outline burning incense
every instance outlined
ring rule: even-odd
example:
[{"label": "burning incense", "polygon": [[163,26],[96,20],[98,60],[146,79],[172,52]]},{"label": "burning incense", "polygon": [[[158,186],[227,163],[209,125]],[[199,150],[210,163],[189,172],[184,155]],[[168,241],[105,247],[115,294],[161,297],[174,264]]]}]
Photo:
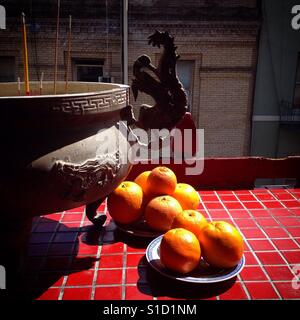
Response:
[{"label": "burning incense", "polygon": [[22,29],[23,51],[24,75],[24,79],[25,91],[26,95],[30,95],[29,75],[28,68],[28,54],[27,41],[26,26],[25,19],[25,15],[23,12],[21,17],[22,23]]},{"label": "burning incense", "polygon": [[54,60],[55,58],[54,65],[54,94],[56,94],[56,88],[57,76],[57,72],[58,54],[58,45],[59,29],[60,11],[60,0],[57,0],[57,16],[56,23],[57,21],[56,30],[56,36],[55,45],[55,49]]},{"label": "burning incense", "polygon": [[19,97],[21,94],[21,86],[20,77],[17,78],[17,83],[18,91]]},{"label": "burning incense", "polygon": [[39,87],[40,91],[40,95],[42,95],[43,83],[44,72],[41,73],[40,82],[40,89]]},{"label": "burning incense", "polygon": [[69,22],[68,39],[68,45],[67,56],[66,67],[65,82],[66,80],[65,87],[65,93],[68,93],[68,80],[69,70],[70,62],[71,44],[71,37],[72,21],[72,17],[70,14],[69,18]]}]

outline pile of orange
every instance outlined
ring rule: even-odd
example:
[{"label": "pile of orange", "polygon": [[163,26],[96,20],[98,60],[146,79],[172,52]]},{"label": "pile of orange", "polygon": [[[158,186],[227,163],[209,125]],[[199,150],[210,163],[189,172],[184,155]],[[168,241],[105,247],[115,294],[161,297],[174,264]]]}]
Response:
[{"label": "pile of orange", "polygon": [[235,267],[243,256],[243,238],[235,227],[225,221],[208,222],[204,216],[197,210],[200,200],[199,194],[192,186],[185,183],[178,183],[175,173],[170,169],[164,166],[159,166],[150,171],[146,171],[140,174],[133,182],[127,181],[122,182],[108,198],[108,210],[113,219],[119,224],[131,224],[139,220],[143,217],[150,229],[164,233],[160,247],[160,258],[165,267],[175,272],[185,274],[195,269],[198,265],[202,256],[212,267],[223,268]]}]

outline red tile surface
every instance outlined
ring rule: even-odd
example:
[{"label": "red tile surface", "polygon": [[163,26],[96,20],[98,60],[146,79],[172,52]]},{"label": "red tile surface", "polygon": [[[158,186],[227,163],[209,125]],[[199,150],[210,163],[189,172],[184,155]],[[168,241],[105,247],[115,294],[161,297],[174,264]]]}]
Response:
[{"label": "red tile surface", "polygon": [[271,218],[257,218],[257,220],[256,220],[258,224],[262,227],[274,227],[278,226],[278,222],[273,218],[269,217]]},{"label": "red tile surface", "polygon": [[300,264],[300,250],[295,250],[291,251],[281,251],[284,256],[290,264]]},{"label": "red tile surface", "polygon": [[272,239],[279,238],[287,238],[288,236],[287,232],[282,228],[278,227],[266,227],[265,226],[264,231],[268,236],[270,238],[274,238]]},{"label": "red tile surface", "polygon": [[300,249],[300,246],[292,240],[290,239],[275,239],[273,240],[272,240],[276,247],[281,251],[281,250]]},{"label": "red tile surface", "polygon": [[244,284],[246,285],[246,286],[252,299],[278,299],[279,297],[275,290],[270,283],[271,282],[248,282]]},{"label": "red tile surface", "polygon": [[300,237],[300,226],[298,227],[287,227],[286,229],[290,234],[291,236],[296,237]]},{"label": "red tile surface", "polygon": [[221,300],[244,300],[248,299],[247,295],[245,291],[240,282],[236,282],[231,288],[224,293],[221,294],[220,297]]},{"label": "red tile surface", "polygon": [[275,201],[262,201],[262,203],[265,207],[269,209],[282,208],[285,206],[280,203],[281,202]]},{"label": "red tile surface", "polygon": [[254,210],[256,209],[251,209],[249,210],[250,212],[252,217],[256,218],[269,217],[271,216],[269,211],[265,209],[260,209]]},{"label": "red tile surface", "polygon": [[134,269],[127,269],[126,272],[126,283],[132,284],[133,283],[137,283],[138,280],[140,276],[139,275],[138,269],[136,268],[132,268]]},{"label": "red tile surface", "polygon": [[230,217],[229,216],[228,212],[225,210],[219,209],[221,210],[208,210],[209,214],[210,215],[212,219],[217,220],[222,219]]},{"label": "red tile surface", "polygon": [[247,228],[242,229],[242,232],[245,237],[249,239],[252,238],[264,238],[266,237],[262,231],[258,228]]},{"label": "red tile surface", "polygon": [[256,254],[258,258],[263,265],[280,265],[285,264],[285,262],[278,252],[274,251],[270,252],[256,252]]},{"label": "red tile surface", "polygon": [[243,209],[243,207],[241,203],[239,202],[224,202],[225,207],[228,209]]},{"label": "red tile surface", "polygon": [[204,202],[214,202],[219,201],[218,197],[215,195],[202,195],[201,197],[201,201]]},{"label": "red tile surface", "polygon": [[[91,232],[90,223],[85,216],[83,206],[72,210],[34,218],[26,265],[29,273],[26,277],[41,293],[34,298],[43,300],[72,299],[88,300],[121,299],[153,299],[155,295],[155,281],[163,282],[162,278],[156,279],[156,275],[149,272],[149,268],[145,259],[145,251],[148,242],[119,236],[115,225],[108,214],[107,226],[100,232]],[[200,192],[201,200],[200,208],[208,219],[228,221],[239,228],[245,239],[245,267],[233,285],[218,296],[211,295],[208,299],[300,299],[299,289],[293,288],[292,284],[300,283],[291,270],[300,263],[300,189],[262,189],[251,190],[223,190],[217,191],[209,190]],[[159,299],[176,299],[171,296],[157,294]],[[104,202],[99,210],[106,211]]]},{"label": "red tile surface", "polygon": [[234,210],[232,209],[233,210],[228,210],[233,218],[250,218],[251,216],[251,215],[247,210],[243,209]]},{"label": "red tile surface", "polygon": [[64,214],[61,221],[65,223],[66,222],[81,222],[82,218],[82,213],[80,213],[75,214],[75,213],[73,214],[68,212]]},{"label": "red tile surface", "polygon": [[205,202],[204,204],[207,209],[223,209],[222,203],[218,202]]},{"label": "red tile surface", "polygon": [[123,272],[122,269],[114,270],[104,270],[100,269],[102,270],[98,270],[97,279],[96,278],[96,283],[102,285],[108,285],[116,284],[120,285],[122,282],[122,276]]},{"label": "red tile surface", "polygon": [[123,253],[124,249],[124,244],[120,242],[118,242],[116,243],[104,245],[102,247],[101,254],[110,254],[119,253]]},{"label": "red tile surface", "polygon": [[256,221],[255,220],[250,218],[251,219],[235,219],[235,223],[237,224],[239,228],[253,228],[257,227]]},{"label": "red tile surface", "polygon": [[145,264],[144,255],[145,254],[128,254],[127,257],[127,266],[130,267],[137,267],[138,265]]},{"label": "red tile surface", "polygon": [[299,208],[300,204],[300,202],[295,200],[291,200],[289,201],[282,201],[282,203],[285,207],[290,208]]},{"label": "red tile surface", "polygon": [[39,300],[58,300],[60,292],[60,289],[58,288],[49,288],[36,299]]},{"label": "red tile surface", "polygon": [[277,281],[280,280],[287,280],[292,281],[293,277],[294,279],[294,275],[291,271],[287,266],[265,266],[265,269],[269,276],[271,280]]},{"label": "red tile surface", "polygon": [[244,253],[245,257],[245,265],[258,265],[259,263],[257,259],[253,253],[254,252],[249,252],[251,251],[247,252]]},{"label": "red tile surface", "polygon": [[105,255],[101,256],[100,261],[99,268],[122,268],[123,266],[123,255],[119,254],[117,255]]},{"label": "red tile surface", "polygon": [[118,286],[114,286],[110,287],[97,287],[95,290],[94,300],[121,300],[122,298],[122,287]]},{"label": "red tile surface", "polygon": [[272,200],[276,200],[276,198],[272,195],[268,193],[264,193],[266,194],[257,194],[255,195],[258,200],[263,201]]},{"label": "red tile surface", "polygon": [[248,240],[248,242],[253,250],[254,251],[274,251],[274,247],[270,241],[262,239],[263,240]]},{"label": "red tile surface", "polygon": [[255,266],[245,266],[240,275],[243,281],[252,281],[257,280],[255,281],[262,280],[267,280],[267,277],[261,267]]},{"label": "red tile surface", "polygon": [[[153,298],[151,295],[151,291],[146,288],[140,288],[137,286],[127,286],[126,289],[125,299],[130,300],[153,300]],[[141,290],[144,289],[143,291]],[[146,293],[148,292],[149,294]]]},{"label": "red tile surface", "polygon": [[66,286],[83,286],[87,285],[92,286],[92,284],[94,276],[94,271],[92,270],[83,270],[85,271],[76,272],[68,275],[68,280],[67,278]]},{"label": "red tile surface", "polygon": [[256,201],[255,197],[253,195],[249,194],[245,195],[238,195],[239,200],[243,202],[254,201]]},{"label": "red tile surface", "polygon": [[295,285],[294,289],[292,285],[290,282],[279,282],[275,283],[275,285],[283,299],[295,299],[299,300],[300,298],[300,282],[298,279],[298,283],[296,280]]},{"label": "red tile surface", "polygon": [[90,287],[88,288],[65,288],[64,291],[62,300],[90,300],[91,298],[92,288]]}]

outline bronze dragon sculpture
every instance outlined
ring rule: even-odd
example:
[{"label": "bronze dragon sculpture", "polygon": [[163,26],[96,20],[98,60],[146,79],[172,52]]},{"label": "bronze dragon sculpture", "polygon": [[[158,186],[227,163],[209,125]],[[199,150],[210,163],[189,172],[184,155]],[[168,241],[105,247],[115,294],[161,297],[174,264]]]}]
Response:
[{"label": "bronze dragon sculpture", "polygon": [[[157,31],[148,37],[148,44],[152,44],[152,46],[163,47],[163,51],[157,68],[152,64],[150,57],[146,55],[142,55],[134,62],[133,69],[134,78],[131,86],[134,98],[137,99],[139,91],[148,94],[155,100],[155,106],[142,105],[140,109],[138,120],[136,120],[132,111],[132,106],[129,106],[123,110],[122,118],[128,122],[146,130],[155,128],[160,129],[165,128],[170,130],[175,127],[187,111],[187,98],[182,85],[179,80],[176,74],[176,63],[179,57],[176,52],[177,47],[174,44],[174,37],[170,36],[168,32],[161,32]],[[153,72],[153,77],[149,72]]]},{"label": "bronze dragon sculpture", "polygon": [[[174,38],[167,32],[162,32],[156,31],[148,37],[148,43],[159,48],[162,46],[163,50],[158,66],[156,68],[151,62],[150,57],[144,54],[139,57],[133,64],[133,73],[134,77],[131,87],[135,100],[137,99],[139,91],[145,93],[151,96],[155,102],[155,106],[143,105],[141,106],[138,119],[136,120],[133,112],[133,108],[130,104],[121,111],[121,120],[126,121],[129,126],[135,126],[145,130],[154,129],[164,129],[172,130],[183,117],[187,110],[187,98],[182,85],[179,80],[176,73],[176,63],[180,56],[176,52],[177,47],[174,44]],[[97,215],[97,209],[104,199],[99,199],[98,201],[91,203],[86,206],[86,216],[97,226],[102,226],[107,218],[104,214]]]}]

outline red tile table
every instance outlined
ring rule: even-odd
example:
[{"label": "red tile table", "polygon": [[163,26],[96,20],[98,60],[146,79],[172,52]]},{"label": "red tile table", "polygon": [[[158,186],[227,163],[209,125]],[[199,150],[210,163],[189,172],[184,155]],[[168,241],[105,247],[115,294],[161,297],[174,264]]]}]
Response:
[{"label": "red tile table", "polygon": [[[245,250],[246,266],[236,278],[226,282],[208,286],[178,283],[160,276],[147,265],[144,254],[148,241],[143,239],[135,239],[119,232],[110,217],[102,230],[95,230],[86,218],[83,207],[34,219],[29,247],[25,273],[31,297],[42,300],[57,300],[80,299],[86,300],[125,299],[189,299],[300,299],[300,189],[270,188],[249,190],[200,191],[201,201],[199,209],[209,219],[225,220],[235,225],[245,237]],[[103,203],[99,210],[107,213]]]}]

